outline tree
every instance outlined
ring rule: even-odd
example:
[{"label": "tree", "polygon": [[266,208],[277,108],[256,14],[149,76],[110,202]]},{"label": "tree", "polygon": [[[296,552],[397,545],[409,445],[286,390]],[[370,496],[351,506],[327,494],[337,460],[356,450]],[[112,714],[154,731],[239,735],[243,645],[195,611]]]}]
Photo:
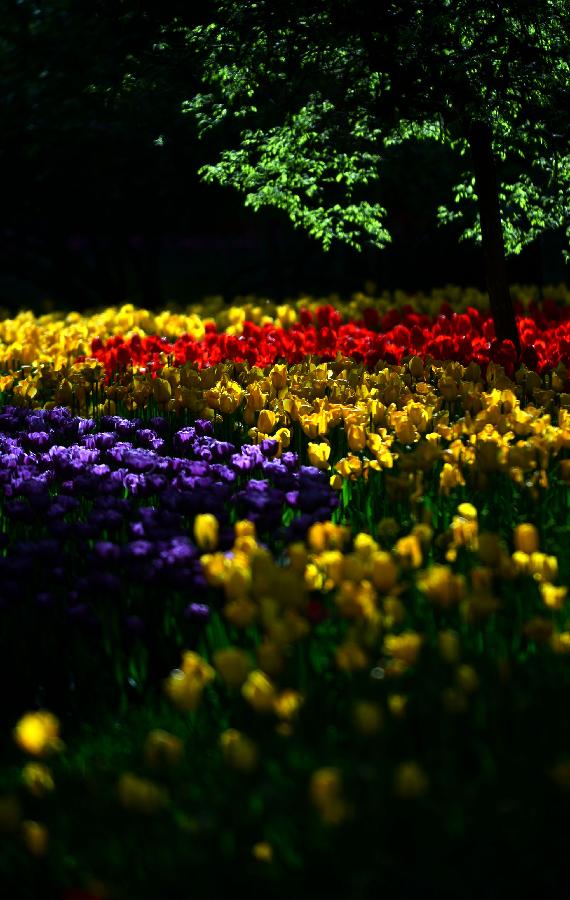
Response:
[{"label": "tree", "polygon": [[466,225],[465,236],[481,240],[492,313],[498,338],[520,345],[507,281],[505,253],[514,253],[547,229],[564,227],[570,239],[570,0],[410,0],[369,5],[351,0],[261,0],[251,3],[217,0],[213,22],[190,29],[179,23],[194,54],[199,56],[204,89],[183,104],[195,116],[201,136],[222,125],[226,143],[216,162],[201,167],[202,178],[240,189],[248,206],[276,206],[328,248],[334,239],[361,248],[367,241],[381,248],[389,241],[383,205],[371,201],[373,181],[381,177],[386,150],[407,141],[435,141],[455,148],[465,159],[467,173],[455,192],[455,209],[439,208],[440,221],[448,221],[472,207],[476,217]]}]

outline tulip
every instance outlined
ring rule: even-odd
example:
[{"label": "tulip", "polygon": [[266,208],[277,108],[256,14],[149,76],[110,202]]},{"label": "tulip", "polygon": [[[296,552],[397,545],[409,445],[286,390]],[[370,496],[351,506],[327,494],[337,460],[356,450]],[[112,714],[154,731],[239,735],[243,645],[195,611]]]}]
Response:
[{"label": "tulip", "polygon": [[251,660],[248,654],[239,648],[229,647],[214,651],[213,658],[214,666],[221,678],[228,686],[237,688],[241,686],[246,679],[252,668]]},{"label": "tulip", "polygon": [[24,820],[21,826],[23,843],[30,854],[36,857],[42,857],[46,855],[49,843],[49,834],[45,825],[33,820]]},{"label": "tulip", "polygon": [[252,856],[258,861],[266,863],[270,863],[273,859],[273,847],[267,842],[263,841],[255,844],[252,848]]},{"label": "tulip", "polygon": [[230,767],[247,774],[251,772],[257,767],[259,759],[259,754],[256,746],[252,740],[244,734],[235,729],[229,729],[220,734],[220,745],[223,757],[225,761]]},{"label": "tulip", "polygon": [[383,593],[389,593],[396,584],[398,577],[398,568],[391,554],[384,551],[377,551],[372,554],[371,559],[371,576],[373,584]]},{"label": "tulip", "polygon": [[381,707],[377,703],[368,701],[358,701],[354,703],[352,710],[352,719],[355,730],[360,734],[367,737],[375,735],[382,730],[384,723],[384,715]]},{"label": "tulip", "polygon": [[539,537],[538,532],[535,526],[529,523],[524,523],[519,525],[515,528],[513,537],[515,549],[518,551],[523,552],[530,556],[533,553],[539,550]]},{"label": "tulip", "polygon": [[394,775],[393,788],[396,795],[405,799],[414,799],[422,796],[428,791],[429,785],[428,779],[424,771],[416,762],[411,761],[399,764]]},{"label": "tulip", "polygon": [[150,766],[154,768],[163,767],[175,767],[180,763],[184,754],[184,746],[182,740],[176,736],[168,732],[161,729],[153,729],[148,733],[144,747],[144,754],[145,762]]},{"label": "tulip", "polygon": [[415,632],[408,631],[398,635],[388,635],[384,640],[383,648],[385,653],[393,658],[401,661],[407,665],[413,665],[417,662],[419,654],[423,641],[423,637]]},{"label": "tulip", "polygon": [[343,796],[342,776],[339,769],[332,767],[326,767],[317,770],[312,774],[309,787],[309,796],[312,803],[317,809],[325,823],[331,825],[341,824],[348,814],[348,808]]},{"label": "tulip", "polygon": [[150,780],[127,772],[120,777],[117,786],[117,791],[119,802],[126,810],[147,815],[151,815],[164,809],[168,802],[168,796],[165,790]]},{"label": "tulip", "polygon": [[257,427],[259,431],[265,434],[271,434],[275,427],[277,419],[275,412],[264,408],[259,414],[257,423]]},{"label": "tulip", "polygon": [[209,513],[205,513],[196,515],[194,523],[194,535],[196,542],[201,550],[215,550],[218,544],[219,525],[215,516]]},{"label": "tulip", "polygon": [[438,649],[441,657],[447,664],[454,664],[458,662],[460,657],[460,645],[459,636],[455,631],[448,629],[439,632],[437,638]]},{"label": "tulip", "polygon": [[40,763],[29,763],[24,766],[21,776],[22,781],[28,791],[36,797],[43,797],[54,790],[54,782],[52,774],[48,767]]},{"label": "tulip", "polygon": [[338,646],[335,652],[335,658],[337,666],[340,670],[349,672],[364,669],[369,665],[369,659],[362,647],[355,642],[350,640]]},{"label": "tulip", "polygon": [[307,447],[307,451],[310,464],[322,470],[328,470],[329,466],[328,460],[329,460],[331,449],[330,445],[326,443],[320,443],[318,444],[310,442]]},{"label": "tulip", "polygon": [[366,446],[366,431],[363,425],[352,424],[347,427],[347,441],[350,450],[355,452],[364,450]]},{"label": "tulip", "polygon": [[475,693],[479,686],[479,677],[473,667],[467,664],[459,665],[456,671],[456,678],[459,688],[467,694]]},{"label": "tulip", "polygon": [[273,706],[275,712],[281,719],[289,720],[296,717],[304,701],[303,696],[298,692],[292,689],[288,689],[283,691],[275,698]]},{"label": "tulip", "polygon": [[269,712],[273,709],[276,696],[276,689],[273,683],[267,675],[260,670],[255,670],[250,672],[242,686],[241,693],[248,703],[258,712],[264,713]]},{"label": "tulip", "polygon": [[50,712],[43,710],[28,713],[19,720],[13,732],[16,743],[27,753],[38,756],[42,756],[61,749],[63,745],[59,737],[60,724],[58,719]]}]

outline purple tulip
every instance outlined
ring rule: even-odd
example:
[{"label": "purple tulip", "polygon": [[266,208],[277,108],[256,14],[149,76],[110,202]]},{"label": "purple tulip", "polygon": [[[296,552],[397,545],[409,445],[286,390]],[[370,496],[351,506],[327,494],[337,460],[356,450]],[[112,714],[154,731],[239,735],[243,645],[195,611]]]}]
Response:
[{"label": "purple tulip", "polygon": [[143,539],[130,542],[126,545],[126,551],[129,556],[135,559],[145,559],[153,552],[153,543]]},{"label": "purple tulip", "polygon": [[260,444],[260,449],[264,456],[270,459],[275,456],[278,450],[279,444],[277,440],[271,439],[263,439]]},{"label": "purple tulip", "polygon": [[191,621],[201,623],[208,621],[210,614],[210,607],[206,604],[194,602],[188,605],[184,611],[184,616]]},{"label": "purple tulip", "polygon": [[118,562],[121,558],[121,548],[117,545],[109,541],[99,541],[94,544],[93,553],[100,560],[107,563]]},{"label": "purple tulip", "polygon": [[160,434],[165,434],[168,430],[168,421],[163,417],[152,417],[150,420],[150,424],[153,429]]}]

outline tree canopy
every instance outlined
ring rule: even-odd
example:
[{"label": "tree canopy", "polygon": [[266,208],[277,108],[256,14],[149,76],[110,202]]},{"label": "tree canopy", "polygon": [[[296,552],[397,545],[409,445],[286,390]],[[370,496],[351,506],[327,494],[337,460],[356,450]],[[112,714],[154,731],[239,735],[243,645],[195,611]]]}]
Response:
[{"label": "tree canopy", "polygon": [[391,238],[385,226],[385,208],[370,199],[369,182],[381,178],[386,149],[410,140],[439,142],[454,147],[465,159],[465,173],[451,198],[442,198],[438,216],[443,223],[463,216],[466,237],[481,238],[475,180],[469,156],[472,123],[484,123],[490,131],[493,152],[499,164],[499,198],[506,251],[515,254],[544,230],[564,227],[570,241],[570,3],[566,0],[486,0],[408,0],[371,6],[350,0],[310,0],[303,2],[260,0],[250,4],[216,0],[211,22],[187,31],[187,40],[202,62],[203,89],[183,106],[195,116],[202,135],[223,124],[226,144],[216,160],[202,167],[203,178],[238,188],[252,207],[273,206],[285,210],[294,222],[328,246],[336,239],[360,247],[366,241],[382,248]]}]

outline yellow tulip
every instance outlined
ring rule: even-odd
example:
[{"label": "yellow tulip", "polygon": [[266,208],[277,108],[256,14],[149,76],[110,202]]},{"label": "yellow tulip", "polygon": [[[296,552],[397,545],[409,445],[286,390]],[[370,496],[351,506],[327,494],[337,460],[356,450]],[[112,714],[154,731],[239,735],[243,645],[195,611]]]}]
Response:
[{"label": "yellow tulip", "polygon": [[154,768],[161,767],[176,767],[181,761],[184,754],[184,745],[181,739],[174,735],[162,729],[152,729],[147,736],[144,747],[144,757],[146,764]]},{"label": "yellow tulip", "polygon": [[164,685],[166,694],[173,704],[181,710],[187,712],[194,711],[200,703],[203,691],[203,684],[189,678],[180,670],[173,670],[166,680]]},{"label": "yellow tulip", "polygon": [[423,641],[423,637],[416,632],[406,631],[399,635],[387,635],[384,641],[383,648],[385,653],[393,658],[401,661],[407,665],[414,665],[417,661]]},{"label": "yellow tulip", "polygon": [[388,708],[391,714],[397,719],[402,719],[405,717],[408,698],[406,695],[396,693],[388,695],[387,700]]},{"label": "yellow tulip", "polygon": [[269,863],[273,860],[273,847],[267,842],[263,841],[255,844],[252,848],[252,855],[257,861]]},{"label": "yellow tulip", "polygon": [[349,640],[338,646],[335,653],[336,666],[343,671],[353,671],[365,669],[369,664],[369,660],[367,655],[361,646],[353,641]]},{"label": "yellow tulip", "polygon": [[274,701],[274,712],[281,718],[287,720],[293,719],[298,713],[304,701],[303,696],[297,691],[290,689],[286,689],[277,696]]},{"label": "yellow tulip", "polygon": [[214,666],[222,679],[229,687],[240,687],[246,679],[252,668],[252,663],[248,653],[240,648],[232,647],[228,647],[214,651],[213,658]]},{"label": "yellow tulip", "polygon": [[241,396],[237,392],[222,391],[219,396],[219,408],[221,413],[225,415],[230,415],[237,411],[240,404]]},{"label": "yellow tulip", "polygon": [[60,724],[58,719],[50,712],[43,710],[28,713],[19,720],[13,732],[16,743],[26,752],[39,757],[62,748],[62,743],[59,737]]},{"label": "yellow tulip", "polygon": [[256,746],[252,740],[244,734],[235,729],[229,729],[220,734],[220,746],[225,762],[232,768],[245,773],[250,773],[257,767],[259,759],[259,754]]},{"label": "yellow tulip", "polygon": [[411,761],[399,764],[395,772],[393,786],[395,794],[401,798],[410,799],[418,798],[422,796],[428,791],[429,785],[428,779],[424,771],[416,762]]},{"label": "yellow tulip", "polygon": [[181,668],[182,672],[188,677],[203,685],[211,681],[215,678],[215,670],[197,653],[193,651],[184,651],[182,655]]},{"label": "yellow tulip", "polygon": [[255,603],[251,600],[245,597],[240,597],[230,601],[224,606],[223,613],[224,617],[233,625],[238,628],[243,629],[248,628],[257,617],[257,608]]},{"label": "yellow tulip", "polygon": [[370,560],[371,564],[371,576],[373,584],[383,593],[389,593],[396,584],[398,577],[398,568],[391,554],[384,551],[378,551],[373,553]]},{"label": "yellow tulip", "polygon": [[259,667],[266,674],[273,677],[277,676],[284,666],[284,658],[282,646],[276,641],[265,639],[258,645],[256,653]]},{"label": "yellow tulip", "polygon": [[551,637],[550,644],[553,652],[559,655],[566,655],[570,653],[570,632],[568,631],[554,633]]},{"label": "yellow tulip", "polygon": [[366,430],[363,425],[355,424],[350,424],[347,429],[347,442],[350,450],[354,452],[361,451],[366,447]]},{"label": "yellow tulip", "polygon": [[29,853],[36,857],[42,857],[46,855],[49,842],[49,834],[45,825],[33,820],[24,820],[21,825],[22,831],[22,838],[25,846]]},{"label": "yellow tulip", "polygon": [[354,703],[352,710],[352,719],[355,730],[360,734],[364,736],[372,736],[378,733],[382,729],[384,722],[384,713],[378,703],[367,701],[358,701]]},{"label": "yellow tulip", "polygon": [[551,582],[558,576],[558,563],[556,557],[539,552],[531,552],[529,560],[529,572],[534,576],[537,581],[546,581]]},{"label": "yellow tulip", "polygon": [[409,370],[413,377],[419,379],[423,377],[424,373],[424,364],[421,358],[416,356],[412,356],[408,363]]},{"label": "yellow tulip", "polygon": [[275,440],[277,440],[279,444],[280,451],[289,447],[291,439],[291,431],[287,428],[284,427],[277,430],[273,436]]},{"label": "yellow tulip", "polygon": [[417,430],[408,417],[402,414],[395,422],[395,427],[394,429],[398,440],[402,443],[407,445],[414,443],[418,440],[419,435]]},{"label": "yellow tulip", "polygon": [[277,419],[275,412],[264,408],[259,414],[257,425],[258,430],[262,433],[267,434],[271,434],[275,427]]},{"label": "yellow tulip", "polygon": [[446,462],[440,474],[440,484],[441,490],[448,496],[452,489],[459,486],[465,485],[465,481],[459,468],[456,466]]},{"label": "yellow tulip", "polygon": [[205,513],[196,515],[194,523],[194,536],[198,547],[202,550],[215,550],[218,544],[219,524],[215,516],[209,513]]},{"label": "yellow tulip", "polygon": [[28,791],[36,797],[43,797],[54,790],[54,782],[52,774],[49,768],[41,763],[32,762],[25,765],[21,774],[22,781]]},{"label": "yellow tulip", "polygon": [[558,610],[563,609],[565,602],[568,588],[565,586],[555,586],[547,582],[543,582],[539,585],[543,601],[548,608]]},{"label": "yellow tulip", "polygon": [[500,561],[502,555],[500,537],[497,533],[483,532],[478,535],[477,542],[477,552],[482,562],[489,566],[495,567]]},{"label": "yellow tulip", "polygon": [[155,400],[159,405],[166,404],[170,399],[172,395],[172,389],[168,380],[161,378],[156,378],[152,384],[153,396]]},{"label": "yellow tulip", "polygon": [[224,589],[226,597],[229,601],[245,598],[249,591],[252,581],[252,574],[246,555],[240,552],[240,554],[236,553],[232,564],[229,568],[224,581]]},{"label": "yellow tulip", "polygon": [[263,672],[259,670],[255,670],[250,672],[242,686],[241,693],[246,700],[257,712],[264,713],[269,712],[273,709],[276,696],[276,690],[275,686],[268,676]]},{"label": "yellow tulip", "polygon": [[471,503],[465,502],[457,506],[457,511],[458,515],[467,520],[476,521],[478,516],[477,510]]},{"label": "yellow tulip", "polygon": [[524,523],[519,525],[515,528],[513,537],[515,549],[529,555],[539,550],[539,537],[538,532],[535,526],[529,523]]},{"label": "yellow tulip", "polygon": [[234,525],[234,531],[236,538],[245,537],[245,536],[256,537],[256,528],[255,523],[247,519],[237,521]]},{"label": "yellow tulip", "polygon": [[272,367],[269,376],[274,387],[279,390],[285,388],[287,384],[288,372],[287,366],[283,364],[277,364]]},{"label": "yellow tulip", "polygon": [[168,803],[168,796],[165,790],[150,780],[127,772],[120,777],[117,786],[117,791],[119,802],[126,810],[147,815],[156,813],[163,809]]},{"label": "yellow tulip", "polygon": [[340,460],[335,467],[340,474],[346,478],[350,478],[354,479],[359,477],[362,473],[363,467],[362,460],[359,458],[351,455]]},{"label": "yellow tulip", "polygon": [[417,535],[411,534],[397,540],[394,550],[395,555],[400,558],[401,562],[414,568],[418,568],[421,566],[423,559],[421,545]]},{"label": "yellow tulip", "polygon": [[437,643],[439,652],[442,659],[449,664],[454,664],[459,661],[461,648],[460,647],[459,635],[455,631],[448,629],[438,633]]},{"label": "yellow tulip", "polygon": [[308,445],[307,451],[310,464],[322,470],[326,470],[330,467],[328,462],[331,452],[331,448],[329,444],[325,443],[314,443],[310,442]]},{"label": "yellow tulip", "polygon": [[458,666],[456,673],[456,678],[459,688],[467,694],[475,692],[479,685],[479,678],[476,671],[472,666],[465,664]]},{"label": "yellow tulip", "polygon": [[463,576],[454,574],[446,565],[433,565],[423,573],[422,577],[418,579],[418,585],[433,603],[443,608],[447,608],[460,601],[464,593],[465,585]]},{"label": "yellow tulip", "polygon": [[317,770],[312,774],[309,789],[310,800],[317,809],[322,819],[326,824],[333,825],[341,824],[348,815],[348,808],[343,796],[342,781],[340,770],[334,767],[325,767]]}]

